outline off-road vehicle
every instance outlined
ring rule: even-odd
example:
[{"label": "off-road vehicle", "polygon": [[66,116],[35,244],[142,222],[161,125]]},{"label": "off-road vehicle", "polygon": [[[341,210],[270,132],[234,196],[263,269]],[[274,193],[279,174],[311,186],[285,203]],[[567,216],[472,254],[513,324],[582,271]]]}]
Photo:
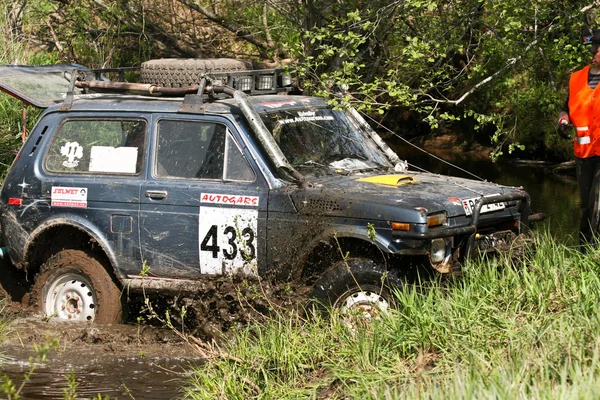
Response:
[{"label": "off-road vehicle", "polygon": [[124,291],[202,290],[210,280],[239,276],[271,282],[292,282],[309,287],[310,297],[343,312],[356,311],[369,318],[392,303],[391,289],[418,275],[458,273],[465,258],[512,243],[528,223],[530,200],[528,194],[519,188],[407,170],[402,162],[355,109],[331,107],[326,100],[301,94],[291,83],[288,72],[280,70],[251,70],[244,62],[227,60],[155,60],[141,66],[141,82],[107,81],[110,71],[93,71],[77,65],[31,66],[5,66],[0,68],[0,88],[27,103],[45,109],[19,152],[4,181],[0,196],[2,239],[13,264],[25,270],[33,282],[28,301],[48,315],[61,319],[114,323],[122,320]]}]

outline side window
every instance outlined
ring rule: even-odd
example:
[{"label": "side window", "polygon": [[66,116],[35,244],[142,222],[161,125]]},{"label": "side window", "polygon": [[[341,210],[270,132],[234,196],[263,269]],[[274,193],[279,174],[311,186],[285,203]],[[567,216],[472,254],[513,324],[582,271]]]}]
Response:
[{"label": "side window", "polygon": [[218,123],[195,121],[169,120],[160,120],[158,124],[157,152],[155,170],[155,175],[159,177],[170,177],[190,179],[229,180],[246,182],[254,180],[254,172],[232,138],[226,126]]},{"label": "side window", "polygon": [[136,175],[141,172],[143,160],[147,125],[145,120],[131,119],[108,120],[86,119],[71,119],[63,122],[57,129],[46,156],[45,167],[50,172],[68,174],[113,174]]}]

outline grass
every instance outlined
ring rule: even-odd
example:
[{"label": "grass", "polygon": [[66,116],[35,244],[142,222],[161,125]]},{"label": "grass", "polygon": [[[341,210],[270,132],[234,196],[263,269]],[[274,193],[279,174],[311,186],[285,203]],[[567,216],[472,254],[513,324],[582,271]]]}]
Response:
[{"label": "grass", "polygon": [[[6,299],[1,297],[2,296],[2,292],[0,290],[0,343],[2,343],[4,339],[5,339],[9,329],[9,322],[4,313],[5,307],[5,303]],[[2,356],[1,351],[0,353],[0,359]]]},{"label": "grass", "polygon": [[600,320],[598,310],[600,295],[600,251],[596,250],[583,254],[560,245],[548,236],[539,240],[536,251],[513,265],[506,259],[470,263],[462,277],[451,282],[434,282],[425,290],[410,289],[397,293],[399,308],[374,324],[352,331],[337,322],[316,321],[306,322],[296,315],[278,314],[266,322],[235,332],[221,348],[215,348],[205,365],[194,368],[184,384],[183,397],[191,399],[247,399],[345,398],[356,399],[429,399],[446,398],[527,399],[532,398],[563,399],[600,397]]}]

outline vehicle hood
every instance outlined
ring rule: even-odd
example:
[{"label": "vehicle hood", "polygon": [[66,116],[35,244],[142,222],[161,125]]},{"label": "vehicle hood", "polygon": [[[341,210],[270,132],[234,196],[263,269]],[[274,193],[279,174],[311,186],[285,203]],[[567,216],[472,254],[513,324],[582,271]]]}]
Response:
[{"label": "vehicle hood", "polygon": [[375,218],[383,220],[390,220],[397,217],[399,210],[419,210],[431,213],[446,211],[449,217],[463,216],[467,214],[462,201],[485,196],[523,192],[520,188],[510,187],[488,182],[410,171],[399,173],[351,175],[352,176],[330,176],[310,179],[312,187],[308,189],[295,191],[291,196],[297,209],[304,213],[322,213],[343,215],[361,218]]}]

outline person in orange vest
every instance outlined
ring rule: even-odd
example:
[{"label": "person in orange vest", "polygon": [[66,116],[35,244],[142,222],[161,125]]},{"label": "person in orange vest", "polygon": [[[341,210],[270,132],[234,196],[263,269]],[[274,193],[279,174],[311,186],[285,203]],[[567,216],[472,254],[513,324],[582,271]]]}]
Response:
[{"label": "person in orange vest", "polygon": [[594,243],[595,236],[599,235],[600,177],[600,53],[600,30],[594,30],[583,35],[583,44],[589,45],[592,58],[590,65],[572,73],[570,77],[568,98],[563,109],[559,114],[558,127],[559,134],[563,137],[571,139],[568,128],[570,124],[574,126],[576,134],[574,141],[574,154],[576,158],[576,173],[580,196],[581,219],[579,236],[581,244]]}]

